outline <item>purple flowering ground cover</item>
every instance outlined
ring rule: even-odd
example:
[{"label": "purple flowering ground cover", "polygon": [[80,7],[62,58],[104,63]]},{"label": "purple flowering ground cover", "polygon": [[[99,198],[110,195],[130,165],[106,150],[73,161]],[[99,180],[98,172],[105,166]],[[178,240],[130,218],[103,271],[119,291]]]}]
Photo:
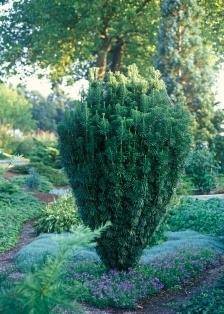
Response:
[{"label": "purple flowering ground cover", "polygon": [[135,308],[137,304],[164,289],[177,289],[193,280],[208,269],[216,267],[223,263],[223,255],[209,249],[195,250],[190,253],[180,251],[174,255],[171,254],[164,259],[157,259],[147,265],[141,265],[126,272],[119,272],[115,270],[106,271],[103,265],[99,263],[89,262],[82,262],[72,266],[69,273],[69,284],[73,293],[78,297],[78,301],[89,303],[98,307]]}]

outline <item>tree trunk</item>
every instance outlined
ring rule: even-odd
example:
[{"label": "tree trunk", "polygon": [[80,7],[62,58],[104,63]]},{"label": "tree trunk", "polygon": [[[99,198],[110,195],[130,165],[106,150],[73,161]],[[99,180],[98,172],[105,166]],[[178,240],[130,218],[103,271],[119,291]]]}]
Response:
[{"label": "tree trunk", "polygon": [[123,46],[124,44],[122,40],[120,39],[118,39],[115,44],[114,48],[112,50],[112,59],[111,66],[110,68],[112,72],[119,71],[121,66],[121,62],[123,51]]},{"label": "tree trunk", "polygon": [[99,70],[98,71],[98,77],[99,79],[103,79],[105,75],[107,66],[107,59],[108,53],[111,47],[111,40],[107,38],[108,39],[104,39],[103,43],[98,53],[96,64],[96,66]]}]

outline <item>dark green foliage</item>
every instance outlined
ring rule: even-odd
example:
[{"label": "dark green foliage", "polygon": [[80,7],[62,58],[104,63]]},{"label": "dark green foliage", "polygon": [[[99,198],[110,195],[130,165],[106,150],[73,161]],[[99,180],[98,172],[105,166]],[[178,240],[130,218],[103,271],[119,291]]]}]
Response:
[{"label": "dark green foliage", "polygon": [[224,136],[221,134],[217,134],[214,138],[212,142],[215,156],[216,160],[219,162],[220,166],[220,170],[223,174],[224,172]]},{"label": "dark green foliage", "polygon": [[94,229],[110,220],[111,224],[102,234],[98,242],[98,252],[106,266],[110,268],[126,269],[136,263],[164,214],[171,197],[188,150],[190,141],[189,127],[189,116],[179,105],[175,106],[170,102],[163,83],[159,77],[159,73],[152,70],[148,82],[139,76],[136,67],[131,66],[127,77],[119,73],[110,74],[106,81],[92,81],[86,99],[76,105],[76,109],[66,112],[63,123],[59,127],[60,147],[64,165],[76,197],[78,207],[84,223]]},{"label": "dark green foliage", "polygon": [[218,236],[224,236],[224,200],[218,199],[211,199],[206,201],[200,200],[195,200],[190,198],[188,199],[183,199],[180,204],[175,207],[170,212],[170,216],[168,219],[168,225],[170,230],[175,231],[185,230],[189,229],[197,231],[202,233],[207,234]]},{"label": "dark green foliage", "polygon": [[215,177],[217,175],[218,169],[218,165],[216,161],[215,162],[214,153],[210,152],[208,148],[204,147],[196,147],[191,153],[187,161],[186,169],[186,173],[190,176],[195,188],[196,189],[198,193],[209,193],[216,186]]},{"label": "dark green foliage", "polygon": [[48,205],[42,209],[39,220],[38,220],[36,225],[38,233],[50,233],[55,232],[60,233],[66,231],[70,231],[73,226],[77,226],[80,222],[77,212],[75,201],[71,195],[67,195],[57,200],[53,203]]},{"label": "dark green foliage", "polygon": [[163,0],[161,6],[161,20],[157,48],[157,66],[161,73],[167,87],[167,91],[169,95],[173,100],[184,103],[189,109],[194,119],[194,137],[196,141],[204,141],[210,139],[215,131],[213,125],[214,109],[213,111],[214,99],[213,85],[214,79],[214,69],[215,57],[211,47],[204,42],[202,36],[201,28],[205,14],[203,6],[198,0],[187,0],[183,1],[175,0]]}]

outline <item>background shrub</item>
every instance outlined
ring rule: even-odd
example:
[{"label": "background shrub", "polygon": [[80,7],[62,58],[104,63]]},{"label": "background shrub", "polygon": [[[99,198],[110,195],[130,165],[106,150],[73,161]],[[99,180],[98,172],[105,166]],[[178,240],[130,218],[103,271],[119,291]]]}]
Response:
[{"label": "background shrub", "polygon": [[175,207],[170,213],[170,217],[168,219],[168,223],[170,230],[175,231],[191,229],[202,233],[207,234],[219,236],[224,236],[224,200],[214,198],[206,201],[202,200],[197,200],[189,198],[181,200],[180,204]]},{"label": "background shrub", "polygon": [[62,197],[50,204],[43,208],[39,219],[37,223],[37,229],[38,233],[50,233],[55,232],[59,233],[70,230],[72,226],[77,226],[80,222],[80,221],[74,199],[73,199],[72,195],[67,195]]},{"label": "background shrub", "polygon": [[40,185],[40,177],[39,175],[34,168],[30,168],[29,171],[29,176],[26,178],[25,183],[25,184],[29,189],[34,190],[36,189],[37,190]]},{"label": "background shrub", "polygon": [[44,176],[55,186],[63,186],[68,185],[68,181],[67,177],[64,172],[63,169],[57,169],[50,166],[47,166],[40,162],[32,162],[26,165],[21,165],[15,166],[9,170],[11,171],[11,172],[19,174],[28,174],[31,167],[37,170],[37,171],[40,175]]},{"label": "background shrub", "polygon": [[[53,185],[52,184],[46,177],[42,176],[41,176],[35,172],[33,177],[33,174],[29,175],[22,175],[13,177],[10,181],[20,186],[20,188],[32,189],[36,190],[35,189],[40,192],[48,192],[53,189]],[[36,179],[36,174],[39,177],[37,178]]]},{"label": "background shrub", "polygon": [[76,105],[75,109],[65,113],[64,121],[59,127],[60,147],[64,166],[77,199],[77,203],[84,223],[94,229],[110,220],[111,225],[104,231],[98,241],[98,251],[105,264],[110,268],[126,269],[136,263],[164,214],[171,197],[188,151],[190,142],[189,127],[189,116],[180,106],[171,104],[166,92],[164,84],[159,77],[159,73],[152,70],[151,75],[147,81],[138,74],[136,67],[131,66],[127,77],[119,73],[110,74],[106,81],[92,81],[86,99]]},{"label": "background shrub", "polygon": [[218,169],[218,165],[214,158],[214,156],[212,152],[210,152],[208,148],[201,146],[200,147],[196,147],[196,149],[192,151],[188,159],[186,169],[186,173],[190,176],[193,183],[198,193],[207,193],[211,191],[216,186],[215,177],[217,175]]}]

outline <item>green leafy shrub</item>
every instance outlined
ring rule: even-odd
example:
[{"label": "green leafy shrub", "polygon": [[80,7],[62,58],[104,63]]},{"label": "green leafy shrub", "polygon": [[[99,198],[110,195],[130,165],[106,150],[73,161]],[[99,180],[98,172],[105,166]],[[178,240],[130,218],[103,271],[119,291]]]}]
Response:
[{"label": "green leafy shrub", "polygon": [[219,236],[224,236],[224,200],[218,199],[211,199],[206,201],[202,200],[196,200],[189,198],[187,199],[183,199],[180,204],[175,207],[170,213],[170,216],[168,220],[168,223],[170,230],[175,231],[191,229],[205,234],[209,234]]},{"label": "green leafy shrub", "polygon": [[195,187],[199,193],[207,193],[216,187],[215,177],[217,175],[218,169],[218,165],[214,158],[214,157],[213,153],[209,151],[210,150],[205,147],[198,147],[193,151],[192,151],[188,159],[186,167],[186,173],[190,176],[193,183]]},{"label": "green leafy shrub", "polygon": [[60,233],[66,231],[70,231],[71,227],[76,226],[81,223],[77,212],[76,203],[71,195],[67,195],[62,197],[50,204],[43,208],[39,219],[37,223],[37,229],[38,233],[50,233],[55,232]]},{"label": "green leafy shrub", "polygon": [[50,146],[45,145],[45,144],[38,140],[34,138],[27,137],[22,141],[20,143],[16,148],[14,152],[16,154],[22,155],[30,159],[31,162],[40,162],[48,166],[57,167],[58,165],[58,152],[57,148]]},{"label": "green leafy shrub", "polygon": [[192,183],[191,177],[187,176],[188,175],[183,175],[180,180],[177,187],[176,192],[177,195],[191,195],[193,192],[194,191],[194,187],[193,182]]},{"label": "green leafy shrub", "polygon": [[42,163],[31,163],[32,167],[33,167],[42,175],[48,178],[49,181],[55,186],[63,186],[68,185],[68,181],[67,177],[63,171],[62,169],[56,169],[49,166],[47,166]]},{"label": "green leafy shrub", "polygon": [[76,299],[76,295],[68,290],[68,286],[64,284],[63,279],[65,275],[65,264],[67,260],[66,258],[70,253],[71,249],[76,248],[77,252],[81,246],[81,248],[91,246],[90,244],[99,233],[98,232],[92,233],[90,230],[80,226],[67,240],[65,239],[60,244],[59,250],[55,258],[48,258],[42,268],[26,275],[24,279],[4,289],[0,296],[0,313],[6,313],[31,314],[29,313],[41,314],[45,313],[47,314],[56,312],[59,310],[63,312],[67,310],[72,311],[72,313],[84,313],[75,301]]},{"label": "green leafy shrub", "polygon": [[81,103],[77,103],[76,108],[65,113],[64,121],[59,125],[60,149],[64,165],[76,197],[81,216],[85,224],[94,229],[108,221],[112,222],[111,226],[103,232],[98,242],[98,251],[105,264],[110,268],[126,269],[136,263],[164,214],[171,197],[188,151],[190,142],[189,125],[189,116],[180,105],[173,106],[168,97],[163,83],[159,77],[159,73],[153,70],[147,82],[138,73],[136,67],[131,66],[127,76],[117,73],[109,75],[106,81],[92,80],[87,97]]}]

